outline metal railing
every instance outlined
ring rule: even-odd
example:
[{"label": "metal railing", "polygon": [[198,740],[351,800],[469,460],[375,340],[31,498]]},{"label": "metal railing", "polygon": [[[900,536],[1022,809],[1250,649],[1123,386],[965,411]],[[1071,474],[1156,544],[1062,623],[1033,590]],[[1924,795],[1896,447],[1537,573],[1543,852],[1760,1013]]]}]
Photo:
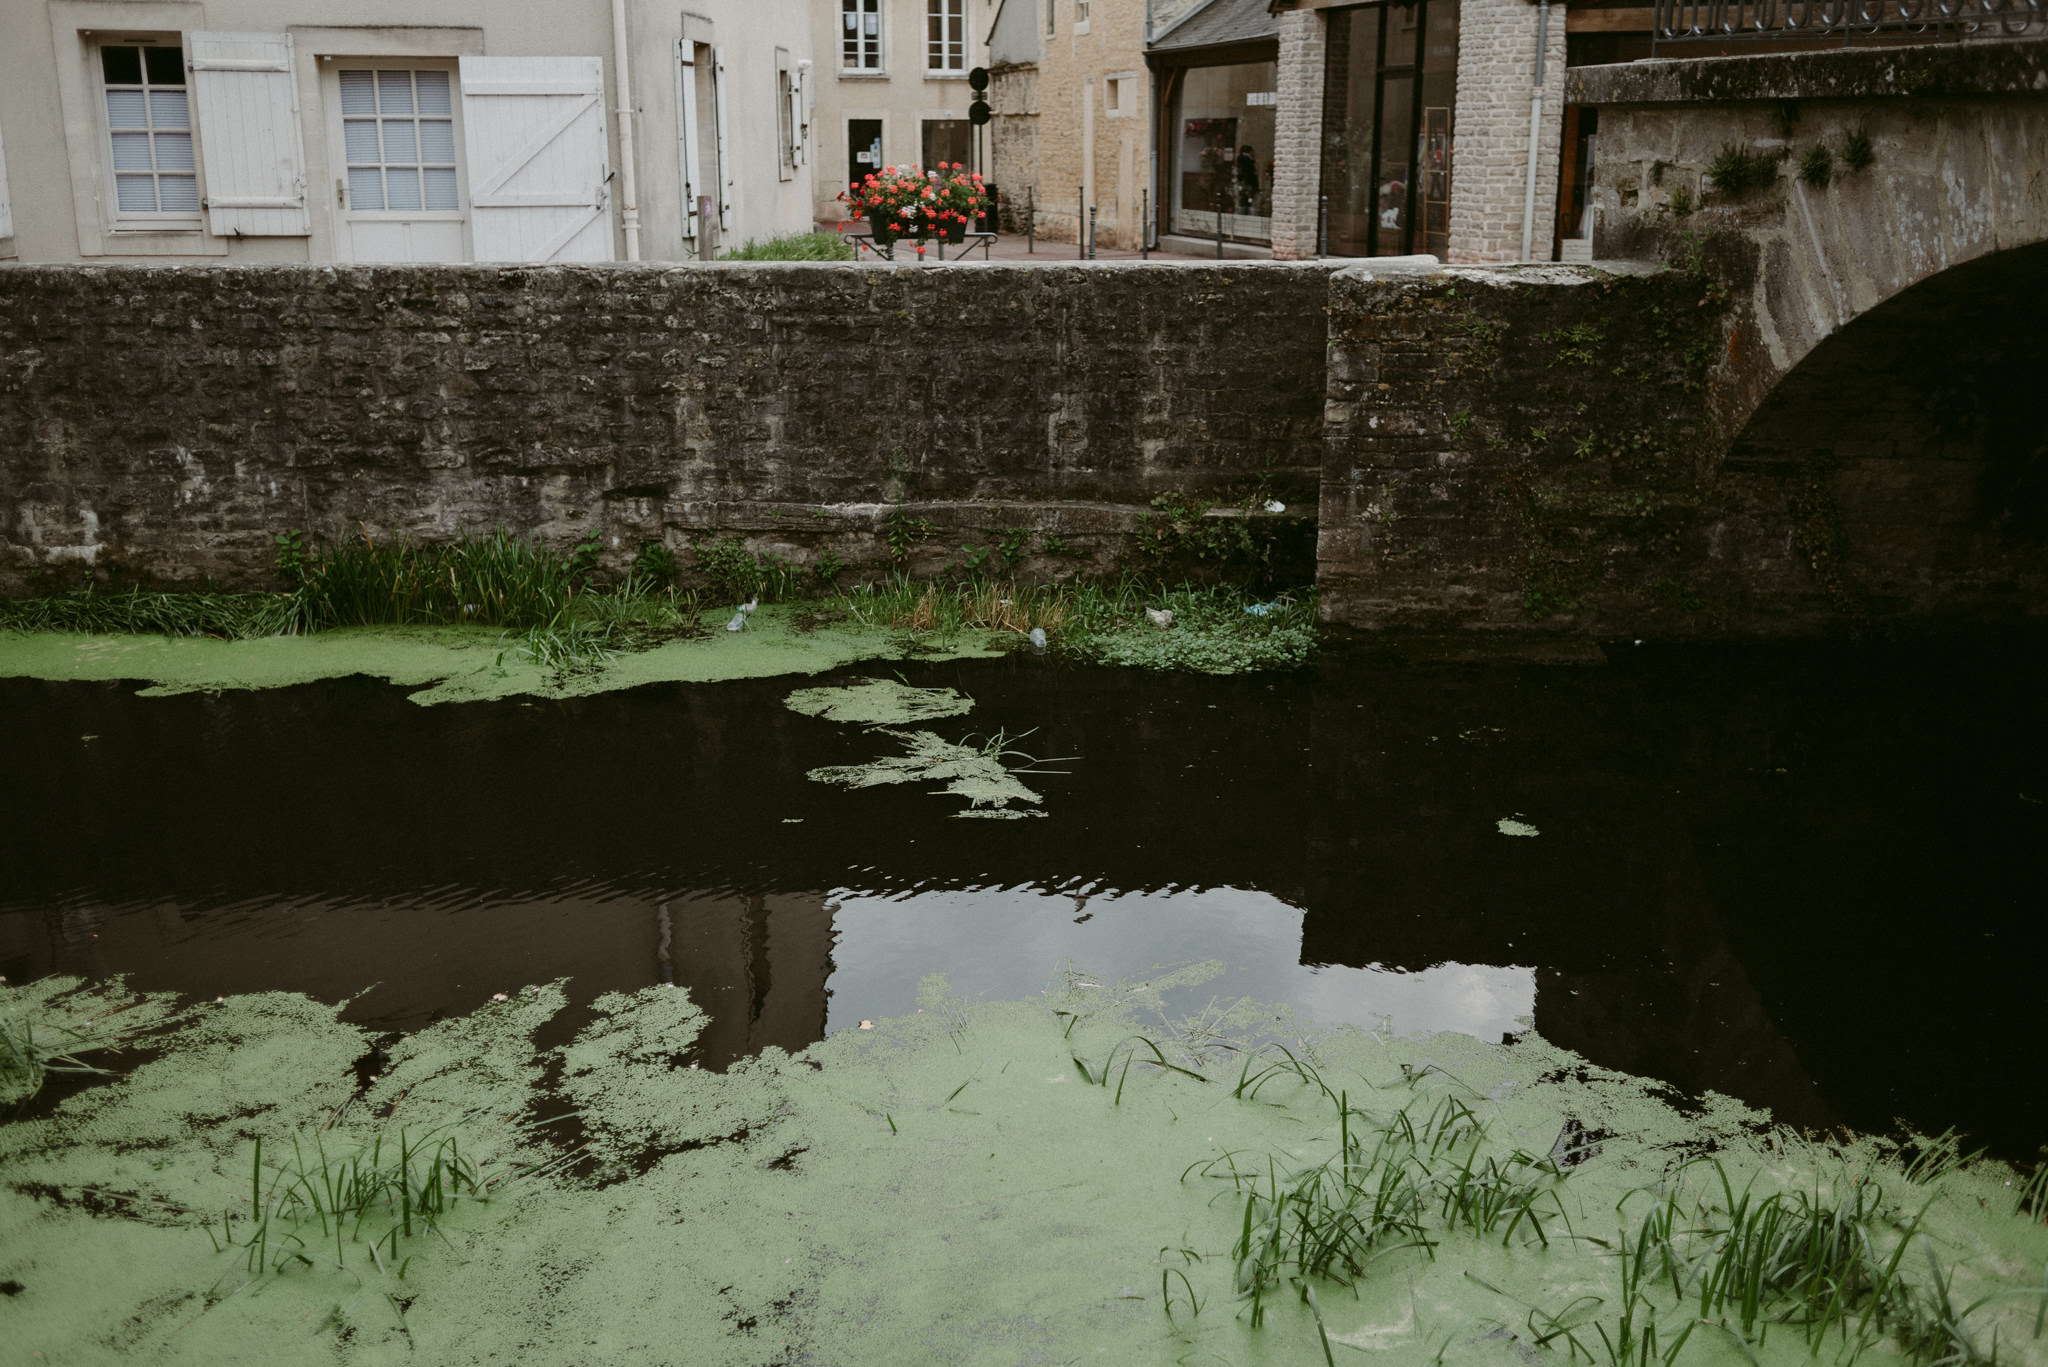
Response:
[{"label": "metal railing", "polygon": [[2048,0],[1654,0],[1653,45],[1755,41],[1852,43],[1940,42],[2048,36]]}]

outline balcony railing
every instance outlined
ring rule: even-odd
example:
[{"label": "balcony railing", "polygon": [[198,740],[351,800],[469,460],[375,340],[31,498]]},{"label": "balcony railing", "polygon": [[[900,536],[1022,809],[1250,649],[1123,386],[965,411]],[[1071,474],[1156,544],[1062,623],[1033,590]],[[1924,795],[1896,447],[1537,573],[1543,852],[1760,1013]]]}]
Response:
[{"label": "balcony railing", "polygon": [[1756,41],[1833,44],[1950,42],[2048,35],[2048,0],[1654,0],[1653,50],[1667,45]]}]

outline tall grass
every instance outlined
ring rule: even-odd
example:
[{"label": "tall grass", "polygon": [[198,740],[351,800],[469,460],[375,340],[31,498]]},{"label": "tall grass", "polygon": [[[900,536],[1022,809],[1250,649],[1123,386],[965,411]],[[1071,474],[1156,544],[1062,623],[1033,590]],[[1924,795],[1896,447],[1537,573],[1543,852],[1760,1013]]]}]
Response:
[{"label": "tall grass", "polygon": [[22,600],[0,600],[0,628],[29,632],[125,633],[237,639],[302,633],[316,627],[304,598],[300,594],[195,592],[104,591],[90,586],[58,594]]},{"label": "tall grass", "polygon": [[439,624],[465,623],[514,628],[543,627],[562,623],[588,579],[588,569],[526,540],[498,531],[479,536],[463,535],[444,545],[415,545],[402,539],[378,544],[367,536],[346,540],[308,561],[298,588],[312,620],[323,626]]},{"label": "tall grass", "polygon": [[852,261],[856,251],[835,232],[814,231],[809,233],[783,235],[763,240],[750,239],[742,245],[725,250],[718,259],[733,261]]}]

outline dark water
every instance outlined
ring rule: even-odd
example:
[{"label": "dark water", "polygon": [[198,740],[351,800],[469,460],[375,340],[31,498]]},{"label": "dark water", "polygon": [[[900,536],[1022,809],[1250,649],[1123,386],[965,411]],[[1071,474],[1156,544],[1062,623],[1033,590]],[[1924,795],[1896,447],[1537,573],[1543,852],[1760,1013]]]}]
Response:
[{"label": "dark water", "polygon": [[[1533,1025],[1596,1062],[1746,1099],[1804,1126],[1959,1128],[2015,1158],[2047,1142],[2048,712],[2042,707],[2043,641],[1987,645],[1615,650],[1605,666],[1401,666],[1337,652],[1291,676],[1213,679],[1066,668],[1042,658],[902,667],[911,682],[952,684],[979,700],[974,714],[935,725],[949,737],[1001,727],[1068,774],[1033,778],[1049,815],[1013,823],[951,820],[960,802],[913,787],[848,791],[806,781],[806,769],[874,759],[886,741],[782,708],[790,681],[655,687],[573,701],[417,707],[386,685],[355,679],[272,692],[139,699],[131,686],[0,681],[0,971],[16,982],[48,972],[128,973],[136,985],[208,995],[279,987],[354,1001],[351,1018],[406,1029],[527,983],[569,976],[575,998],[676,979],[714,1013],[702,1052],[712,1062],[914,1007],[918,977],[943,970],[957,990],[1033,994],[1065,960],[1102,975],[1220,957],[1232,971],[1178,1000],[1245,991],[1327,1018],[1494,1035]],[[1502,834],[1503,817],[1536,827],[1534,838]]]}]

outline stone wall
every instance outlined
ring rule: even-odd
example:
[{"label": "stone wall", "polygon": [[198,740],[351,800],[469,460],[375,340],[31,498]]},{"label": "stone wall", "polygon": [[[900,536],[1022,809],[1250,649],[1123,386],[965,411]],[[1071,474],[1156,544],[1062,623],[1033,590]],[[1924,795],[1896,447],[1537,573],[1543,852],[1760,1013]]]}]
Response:
[{"label": "stone wall", "polygon": [[[2048,286],[2048,244],[1960,269],[1841,330],[1800,370],[1736,437],[1724,416],[1741,395],[1744,337],[1755,334],[1743,287],[1756,260],[1731,238],[1661,271],[1625,275],[1563,267],[1401,274],[1355,267],[1332,280],[1328,445],[1320,500],[1319,581],[1325,618],[1370,630],[1525,636],[1686,638],[1870,631],[1933,621],[1981,623],[2048,614],[2048,481],[2035,474],[2048,450],[2026,380],[2048,364],[2048,341],[2029,302]],[[1929,323],[1946,318],[1966,327],[1984,383],[1973,385],[1923,363]]]},{"label": "stone wall", "polygon": [[[1304,580],[1321,448],[1327,271],[1316,266],[1097,265],[1064,267],[783,265],[659,268],[0,268],[0,591],[16,593],[87,564],[114,581],[263,583],[278,530],[435,539],[501,525],[563,547],[596,530],[617,564],[641,542],[734,531],[756,550],[806,561],[828,552],[869,570],[890,564],[891,535],[907,569],[929,571],[1002,528],[1032,528],[1036,573],[1104,572],[1150,498],[1174,490],[1218,498],[1269,483],[1300,554],[1282,573]],[[1046,556],[1049,535],[1073,554]]]}]

